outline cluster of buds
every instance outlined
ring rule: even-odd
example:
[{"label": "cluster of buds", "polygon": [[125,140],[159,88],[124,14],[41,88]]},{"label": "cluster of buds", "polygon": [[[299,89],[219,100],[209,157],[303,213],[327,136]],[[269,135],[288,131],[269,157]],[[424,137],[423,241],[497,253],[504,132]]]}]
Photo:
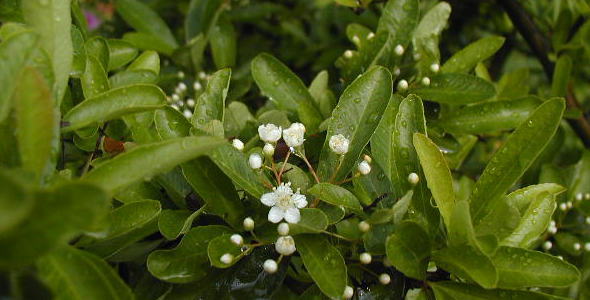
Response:
[{"label": "cluster of buds", "polygon": [[[184,72],[180,71],[177,76],[181,81],[175,86],[174,91],[171,96],[167,97],[167,100],[171,107],[180,112],[188,119],[192,118],[193,113],[196,103],[193,97],[190,97],[189,89],[187,85],[184,81],[185,76]],[[208,77],[206,73],[202,72],[199,72],[198,79],[193,82],[192,86],[195,97],[201,93],[203,89],[203,85],[200,81],[205,81]]]}]

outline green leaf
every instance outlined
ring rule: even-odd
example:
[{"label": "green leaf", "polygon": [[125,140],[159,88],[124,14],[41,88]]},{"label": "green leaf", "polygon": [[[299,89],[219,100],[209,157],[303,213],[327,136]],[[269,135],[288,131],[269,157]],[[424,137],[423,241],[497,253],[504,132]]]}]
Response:
[{"label": "green leaf", "polygon": [[125,70],[116,73],[109,78],[109,81],[112,89],[116,89],[122,87],[137,84],[156,84],[158,81],[158,74],[148,70]]},{"label": "green leaf", "polygon": [[[240,133],[246,128],[248,124],[255,124],[256,120],[247,107],[243,102],[233,101],[227,106],[224,121],[224,129],[227,136],[240,136]],[[285,113],[281,111],[283,114]]]},{"label": "green leaf", "polygon": [[249,165],[246,156],[241,152],[229,144],[225,144],[214,151],[210,156],[213,161],[236,185],[244,190],[255,198],[260,198],[265,191],[265,188],[261,176],[257,175]]},{"label": "green leaf", "polygon": [[445,131],[457,134],[479,134],[490,133],[502,130],[508,130],[516,128],[526,120],[530,115],[542,102],[536,97],[527,97],[515,100],[486,102],[467,106],[444,115],[443,118],[439,119],[436,124],[444,128]]},{"label": "green leaf", "polygon": [[207,210],[213,214],[220,216],[235,228],[241,228],[243,219],[245,216],[245,210],[240,198],[231,181],[208,157],[201,157],[182,165],[182,172],[189,183],[208,206]]},{"label": "green leaf", "polygon": [[423,134],[419,133],[415,133],[413,139],[415,148],[420,160],[429,188],[446,225],[449,227],[455,204],[455,196],[453,188],[453,180],[445,159],[439,148],[429,139]]},{"label": "green leaf", "polygon": [[394,224],[390,223],[384,223],[371,226],[370,231],[363,235],[363,243],[366,251],[374,255],[386,255],[386,241],[389,236],[394,233],[395,229]]},{"label": "green leaf", "polygon": [[[343,179],[357,165],[357,161],[380,121],[384,110],[391,95],[392,80],[389,71],[382,67],[375,67],[362,75],[349,85],[342,94],[338,103],[332,114],[328,130],[321,154],[318,169],[318,175],[323,180],[328,180],[333,177],[335,181]],[[350,142],[349,151],[342,157],[332,152],[329,146],[329,137],[342,133]],[[338,172],[334,173],[339,163],[340,158],[342,161]]]},{"label": "green leaf", "polygon": [[392,264],[397,269],[409,277],[421,280],[425,278],[428,261],[431,249],[429,237],[426,231],[419,224],[409,221],[404,221],[396,226],[395,232],[386,239],[386,249],[387,257]]},{"label": "green leaf", "polygon": [[316,105],[321,113],[323,119],[329,118],[333,109],[336,104],[336,99],[334,93],[330,89],[328,85],[329,83],[329,76],[328,72],[324,70],[317,74],[310,85],[308,89],[309,92],[312,96],[315,101]]},{"label": "green leaf", "polygon": [[506,38],[499,36],[489,36],[480,39],[470,44],[461,50],[457,52],[450,58],[449,58],[441,68],[441,72],[446,73],[466,73],[471,71],[478,63],[483,61],[495,54],[502,46]]},{"label": "green leaf", "polygon": [[175,138],[188,136],[190,132],[191,125],[189,121],[180,112],[169,106],[167,106],[162,109],[156,110],[154,118],[155,127],[159,135],[163,140]]},{"label": "green leaf", "polygon": [[[370,140],[371,148],[374,160],[377,162],[389,179],[392,179],[392,173],[395,168],[394,159],[394,141],[393,143],[396,120],[400,104],[403,99],[399,94],[394,94],[390,99],[381,119]],[[422,119],[423,117],[423,111],[422,113]],[[426,122],[422,122],[423,125]]]},{"label": "green leaf", "polygon": [[108,196],[99,188],[91,184],[75,182],[58,185],[55,189],[39,191],[32,191],[32,197],[34,197],[33,206],[25,220],[15,226],[13,230],[3,233],[0,237],[0,268],[24,266],[31,263],[40,256],[47,253],[60,245],[64,245],[71,239],[84,231],[93,230],[108,211]]},{"label": "green leaf", "polygon": [[112,193],[118,192],[130,185],[139,181],[148,179],[158,174],[166,171],[178,165],[205,154],[222,145],[225,141],[212,137],[186,137],[184,138],[172,139],[160,142],[138,146],[127,152],[119,155],[112,159],[108,160],[86,174],[83,178],[83,180],[97,184]]},{"label": "green leaf", "polygon": [[346,189],[342,187],[328,183],[318,183],[311,187],[307,192],[311,195],[318,198],[323,201],[336,206],[341,206],[358,212],[363,210],[361,206],[358,199],[352,193]]},{"label": "green leaf", "polygon": [[199,129],[204,129],[207,123],[212,120],[218,120],[222,122],[224,121],[224,116],[225,102],[230,83],[231,74],[231,70],[227,68],[218,71],[209,78],[205,91],[197,98],[194,113],[191,122],[193,126]]},{"label": "green leaf", "polygon": [[161,280],[174,283],[185,283],[199,280],[207,275],[210,271],[210,265],[207,253],[207,246],[212,239],[224,234],[230,234],[231,230],[225,226],[213,225],[202,226],[191,229],[183,238],[177,247],[169,250],[158,250],[153,252],[148,256],[147,263],[147,268],[152,275]]},{"label": "green leaf", "polygon": [[391,37],[391,45],[401,45],[406,48],[412,37],[413,30],[415,29],[418,24],[419,12],[419,1],[415,0],[399,0],[397,1],[388,1],[384,7],[382,15],[379,20],[377,32],[378,34],[382,31],[387,32]]},{"label": "green leaf", "polygon": [[209,36],[213,60],[217,69],[232,67],[236,64],[237,40],[237,36],[234,27],[229,18],[220,18],[215,26],[212,27],[210,36]]},{"label": "green leaf", "polygon": [[[230,234],[223,234],[212,239],[209,243],[207,250],[207,255],[212,266],[219,268],[228,268],[236,263],[243,257],[245,252],[242,252],[241,247],[233,243],[230,238]],[[228,264],[221,261],[221,257],[226,254],[229,254],[233,256],[232,261]]]},{"label": "green leaf", "polygon": [[87,53],[84,43],[84,38],[81,32],[76,26],[72,26],[72,32],[73,54],[72,67],[70,73],[71,77],[79,78],[84,72],[86,67]]},{"label": "green leaf", "polygon": [[130,113],[145,111],[163,107],[166,103],[165,96],[161,89],[154,85],[137,84],[135,85],[114,89],[96,96],[96,97],[85,100],[70,110],[64,117],[64,121],[69,122],[69,126],[64,128],[63,131],[69,131],[81,128],[95,123],[108,121]]},{"label": "green leaf", "polygon": [[555,65],[555,69],[553,74],[553,78],[551,86],[551,92],[552,96],[565,97],[567,92],[568,85],[569,83],[573,65],[572,59],[566,54],[564,54],[559,56]]},{"label": "green leaf", "polygon": [[426,100],[447,104],[454,104],[452,105],[475,103],[494,97],[496,93],[494,86],[489,82],[475,76],[464,74],[447,73],[435,75],[431,77],[431,84],[427,86],[421,85],[415,89],[411,89],[410,92],[416,94]]},{"label": "green leaf", "polygon": [[165,55],[172,56],[176,48],[160,38],[159,38],[148,33],[138,32],[128,32],[123,35],[123,40],[129,43],[134,47],[144,50],[152,50],[156,51]]},{"label": "green leaf", "polygon": [[37,35],[30,31],[25,31],[20,33],[16,34],[5,40],[0,45],[0,53],[1,61],[3,66],[0,70],[0,84],[2,87],[0,90],[0,122],[6,118],[11,108],[11,98],[19,80],[21,72],[31,57],[39,39]]},{"label": "green leaf", "polygon": [[552,194],[554,197],[562,193],[566,190],[563,186],[553,183],[540,183],[542,184],[531,185],[514,191],[509,194],[504,198],[504,202],[508,203],[512,205],[522,214],[526,212],[531,202],[537,199],[539,195],[545,192]]},{"label": "green leaf", "polygon": [[130,43],[123,40],[115,39],[108,39],[109,52],[109,60],[108,71],[116,70],[124,66],[135,59],[138,54],[138,50]]},{"label": "green leaf", "polygon": [[544,192],[537,195],[532,201],[525,212],[523,213],[518,225],[511,234],[502,241],[502,245],[516,247],[529,248],[535,244],[540,236],[546,231],[556,207],[555,196],[556,195]]},{"label": "green leaf", "polygon": [[433,252],[432,256],[437,265],[445,270],[465,279],[470,279],[487,289],[495,287],[498,280],[498,276],[497,271],[489,257],[488,257],[475,247],[468,245],[461,246],[449,247]]},{"label": "green leaf", "polygon": [[157,231],[157,223],[158,217],[161,211],[161,206],[159,201],[151,200],[143,200],[129,203],[115,209],[110,214],[108,222],[109,226],[104,232],[95,233],[96,238],[83,240],[79,243],[88,251],[105,258],[112,256],[127,246],[132,244]]},{"label": "green leaf", "polygon": [[55,164],[55,158],[59,135],[58,128],[58,118],[54,105],[50,89],[40,73],[35,69],[27,67],[23,71],[14,93],[15,119],[16,134],[20,156],[21,164],[24,169],[33,173],[38,180],[44,181],[44,176],[52,174]]},{"label": "green leaf", "polygon": [[73,49],[71,35],[71,22],[70,1],[51,0],[45,1],[26,0],[22,2],[22,9],[25,21],[29,25],[41,36],[40,45],[47,53],[50,59],[55,80],[53,90],[56,106],[59,107],[67,86],[73,58]]},{"label": "green leaf", "polygon": [[446,25],[451,12],[451,6],[446,2],[439,2],[427,11],[421,19],[413,33],[412,44],[415,52],[420,56],[420,60],[418,62],[418,68],[421,73],[429,73],[431,64],[440,62],[440,53],[438,47],[439,39],[442,31]]},{"label": "green leaf", "polygon": [[322,210],[315,208],[304,208],[300,210],[301,218],[298,223],[294,223],[289,225],[290,226],[289,235],[295,235],[305,233],[319,233],[327,229],[328,223],[328,218],[325,213],[322,212]]},{"label": "green leaf", "polygon": [[102,66],[103,70],[107,70],[110,59],[110,55],[109,46],[107,40],[100,36],[96,36],[89,39],[85,42],[85,47],[88,57],[92,56],[98,60]]},{"label": "green leaf", "polygon": [[299,118],[306,127],[309,133],[315,133],[322,120],[321,114],[316,106],[313,98],[300,78],[296,75],[285,65],[277,59],[269,54],[264,53],[257,56],[252,60],[251,67],[251,72],[254,79],[263,94],[270,98],[280,109],[284,109],[294,113],[298,113]]},{"label": "green leaf", "polygon": [[144,3],[136,0],[116,0],[117,11],[127,23],[136,30],[141,33],[147,34],[163,43],[168,47],[173,49],[178,47],[177,42],[172,33],[164,21],[160,17],[160,16]]},{"label": "green leaf", "polygon": [[431,286],[437,300],[454,300],[467,299],[480,300],[501,299],[524,300],[548,300],[567,299],[537,292],[512,290],[492,289],[493,290],[486,289],[473,285],[451,281],[442,281],[440,282],[429,282],[429,286]]},{"label": "green leaf", "polygon": [[96,97],[110,89],[110,83],[108,78],[106,72],[102,66],[101,62],[94,56],[87,55],[87,58],[85,70],[81,77],[81,83],[84,96],[87,99]]},{"label": "green leaf", "polygon": [[497,286],[500,288],[514,289],[526,287],[566,287],[571,285],[580,279],[580,272],[572,265],[556,257],[541,252],[511,247],[499,247],[492,260],[498,271],[499,279]]},{"label": "green leaf", "polygon": [[0,234],[6,232],[25,220],[32,210],[34,206],[34,199],[32,194],[28,192],[22,181],[17,177],[5,170],[0,170],[0,184],[3,188],[0,191]]},{"label": "green leaf", "polygon": [[146,70],[154,72],[156,74],[160,74],[160,58],[157,52],[149,50],[145,51],[134,60],[127,68],[128,71]]},{"label": "green leaf", "polygon": [[158,222],[158,226],[159,230],[165,238],[169,240],[173,240],[179,237],[180,235],[185,234],[190,230],[193,222],[197,217],[203,213],[206,206],[202,206],[199,210],[193,212],[186,210],[171,210],[167,209],[163,210],[159,217]]},{"label": "green leaf", "polygon": [[118,275],[113,268],[104,261],[94,255],[72,247],[68,246],[56,250],[40,259],[37,264],[39,275],[42,280],[51,290],[55,299],[65,300],[70,299],[82,300],[87,299],[135,299],[131,290]]},{"label": "green leaf", "polygon": [[500,198],[522,175],[546,146],[558,127],[564,110],[564,101],[560,99],[553,99],[545,102],[536,109],[534,113],[513,132],[504,144],[494,155],[477,182],[470,199],[472,215],[475,226],[492,209]]},{"label": "green leaf", "polygon": [[212,28],[217,22],[219,15],[224,7],[224,1],[220,0],[208,0],[204,1],[198,0],[191,0],[188,10],[187,17],[185,20],[185,35],[188,42],[201,33],[207,35]]},{"label": "green leaf", "polygon": [[343,258],[339,251],[333,246],[323,237],[315,235],[300,235],[295,238],[297,249],[309,274],[324,294],[333,298],[340,298],[343,294],[347,281],[347,272],[345,263]]}]

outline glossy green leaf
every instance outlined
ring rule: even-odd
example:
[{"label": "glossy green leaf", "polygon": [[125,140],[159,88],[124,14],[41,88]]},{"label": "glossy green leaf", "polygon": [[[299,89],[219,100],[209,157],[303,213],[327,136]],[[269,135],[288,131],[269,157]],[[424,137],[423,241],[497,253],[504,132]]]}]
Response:
[{"label": "glossy green leaf", "polygon": [[174,48],[178,47],[177,42],[172,33],[164,21],[158,15],[158,14],[145,4],[136,0],[116,0],[117,7],[117,11],[126,22],[132,27],[139,32],[147,34],[166,44],[169,48]]},{"label": "glossy green leaf", "polygon": [[508,130],[516,128],[526,120],[530,115],[541,103],[537,97],[527,97],[515,100],[486,102],[467,106],[444,115],[443,118],[439,119],[436,123],[442,127],[445,131],[457,134],[479,134],[490,133],[502,130]]},{"label": "glossy green leaf", "polygon": [[546,192],[553,195],[554,197],[562,193],[566,190],[563,186],[553,183],[540,183],[542,184],[531,185],[514,191],[509,194],[504,198],[504,202],[508,203],[512,205],[522,214],[526,212],[531,202],[537,199],[539,195]]},{"label": "glossy green leaf", "polygon": [[413,33],[412,44],[415,52],[420,56],[420,60],[418,62],[418,69],[423,73],[430,73],[429,69],[431,64],[440,62],[440,53],[438,48],[439,40],[442,31],[447,24],[451,11],[450,5],[446,2],[439,2],[428,10],[423,16]]},{"label": "glossy green leaf", "polygon": [[67,299],[77,300],[90,299],[127,299],[131,300],[135,298],[131,290],[119,276],[115,270],[104,261],[94,255],[72,247],[68,246],[59,249],[45,256],[38,261],[37,266],[41,280],[50,288],[53,293],[54,299],[66,300]]},{"label": "glossy green leaf", "polygon": [[123,40],[115,39],[108,39],[109,52],[109,60],[108,71],[115,70],[124,66],[133,60],[138,54],[138,50],[131,44]]},{"label": "glossy green leaf", "polygon": [[70,1],[50,0],[46,1],[26,0],[22,2],[22,9],[24,18],[27,24],[31,26],[40,36],[40,45],[47,53],[50,59],[53,71],[53,75],[55,79],[53,91],[58,108],[65,93],[72,64],[73,54],[73,49],[71,35],[71,24]]},{"label": "glossy green leaf", "polygon": [[184,137],[189,135],[191,126],[190,122],[178,111],[169,106],[167,106],[162,109],[160,109],[155,112],[154,121],[156,129],[159,135],[163,139],[170,139],[180,137]]},{"label": "glossy green leaf", "polygon": [[174,52],[176,48],[160,38],[159,38],[148,33],[140,32],[128,32],[123,35],[123,41],[130,43],[134,47],[143,50],[153,50],[166,55],[171,56]]},{"label": "glossy green leaf", "polygon": [[138,146],[130,151],[119,155],[112,159],[100,165],[86,174],[82,180],[95,183],[109,191],[115,193],[136,182],[150,178],[153,176],[171,169],[173,167],[205,154],[222,145],[225,141],[212,137],[186,137],[184,138],[172,139],[160,142]]},{"label": "glossy green leaf", "polygon": [[498,280],[498,273],[490,258],[484,254],[474,246],[466,245],[462,246],[449,247],[433,252],[432,256],[437,266],[457,276],[467,279],[471,279],[483,287],[488,289],[495,287]]},{"label": "glossy green leaf", "polygon": [[396,123],[396,119],[400,104],[403,99],[399,94],[394,94],[390,99],[381,119],[370,140],[371,148],[374,159],[380,166],[388,178],[392,179],[392,171],[395,167],[394,160],[394,149],[393,151],[394,144],[393,140]]},{"label": "glossy green leaf", "polygon": [[296,236],[296,246],[298,251],[309,274],[313,279],[323,293],[328,296],[334,298],[338,298],[342,296],[345,287],[347,283],[347,272],[345,263],[343,258],[339,251],[324,238],[320,236],[304,235]]},{"label": "glossy green leaf", "polygon": [[91,184],[74,182],[60,185],[51,190],[33,191],[34,200],[29,215],[12,230],[3,233],[0,237],[0,268],[24,266],[31,263],[40,256],[47,253],[60,245],[65,245],[68,241],[84,231],[93,230],[107,213],[109,197],[99,188]]},{"label": "glossy green leaf", "polygon": [[37,182],[45,176],[51,174],[55,164],[55,159],[59,133],[58,130],[58,114],[55,110],[50,89],[40,73],[35,69],[27,67],[23,71],[14,93],[15,119],[16,134],[22,168],[29,171],[36,175]]},{"label": "glossy green leaf", "polygon": [[25,31],[18,34],[16,34],[5,40],[0,45],[0,57],[2,57],[2,68],[0,68],[0,84],[2,87],[0,90],[0,121],[3,121],[9,113],[11,106],[11,98],[13,93],[16,88],[20,74],[32,55],[39,38],[33,32]]},{"label": "glossy green leaf", "polygon": [[220,13],[224,7],[224,2],[221,0],[207,0],[203,1],[199,0],[191,0],[188,10],[188,16],[185,20],[185,32],[186,40],[189,41],[201,33],[207,36],[211,29],[216,23]]},{"label": "glossy green leaf", "polygon": [[311,195],[318,198],[323,201],[336,206],[340,206],[356,211],[362,211],[362,208],[357,198],[351,192],[344,188],[339,186],[327,183],[320,183],[311,187],[307,192]]},{"label": "glossy green leaf", "polygon": [[572,59],[566,54],[559,56],[556,63],[551,86],[551,90],[552,96],[562,97],[566,96],[568,86],[573,65]]},{"label": "glossy green leaf", "polygon": [[[391,74],[384,67],[375,67],[359,77],[347,87],[341,96],[337,106],[332,113],[325,142],[322,149],[318,171],[321,180],[330,180],[333,176],[334,180],[342,180],[351,170],[356,167],[360,156],[380,121],[384,110],[391,95]],[[329,146],[329,137],[342,133],[350,142],[349,152],[342,156],[342,164],[335,175],[336,169],[339,163],[340,156],[332,152]]]},{"label": "glossy green leaf", "polygon": [[461,50],[457,52],[442,65],[441,72],[446,73],[466,73],[472,70],[478,63],[483,61],[495,54],[502,46],[505,40],[505,37],[495,36],[489,36],[480,39],[470,44]]},{"label": "glossy green leaf", "polygon": [[233,25],[228,18],[220,18],[215,26],[212,27],[210,36],[209,36],[213,60],[217,69],[232,67],[236,64],[237,40],[237,36]]},{"label": "glossy green leaf", "polygon": [[0,191],[0,235],[22,222],[31,212],[34,206],[34,198],[24,185],[24,183],[12,174],[4,170],[0,170],[0,184],[3,188]]},{"label": "glossy green leaf", "polygon": [[565,106],[562,99],[553,99],[544,103],[536,109],[534,113],[513,132],[505,143],[494,155],[477,182],[470,199],[472,215],[475,226],[484,217],[501,197],[522,175],[547,144],[559,125]]},{"label": "glossy green leaf", "polygon": [[[241,251],[241,247],[233,243],[230,238],[230,234],[223,234],[216,237],[212,239],[207,247],[207,255],[212,266],[219,268],[228,268],[236,263],[244,256],[244,252]],[[226,254],[229,254],[233,256],[232,261],[228,264],[221,261],[221,257]]]},{"label": "glossy green leaf", "polygon": [[410,221],[406,221],[397,225],[394,233],[387,238],[386,243],[386,249],[387,257],[394,267],[409,277],[419,279],[424,279],[426,274],[427,267],[431,249],[430,240],[426,231],[418,224]]},{"label": "glossy green leaf", "polygon": [[332,111],[336,104],[336,99],[334,93],[330,89],[328,85],[329,83],[329,76],[328,72],[324,70],[316,75],[316,76],[308,88],[309,92],[312,96],[315,101],[316,105],[321,113],[323,118],[325,119],[330,117]]},{"label": "glossy green leaf", "polygon": [[85,70],[81,77],[81,83],[83,92],[86,99],[94,98],[107,91],[110,89],[110,83],[107,76],[106,72],[102,66],[101,62],[94,56],[87,55],[86,67]]},{"label": "glossy green leaf", "polygon": [[126,114],[156,109],[164,106],[166,102],[164,94],[161,89],[153,85],[148,85],[139,84],[131,86],[123,87],[111,90],[84,101],[73,108],[64,116],[64,120],[70,124],[62,130],[69,131],[81,128],[95,123],[108,121],[119,117]]},{"label": "glossy green leaf", "polygon": [[169,250],[158,250],[151,253],[148,258],[147,263],[147,268],[152,275],[161,280],[176,283],[185,283],[195,281],[205,277],[210,270],[210,265],[207,253],[207,246],[212,239],[224,234],[229,234],[232,232],[227,227],[216,225],[210,225],[208,226],[201,226],[191,229],[183,238],[178,246]]},{"label": "glossy green leaf", "polygon": [[110,55],[109,46],[107,40],[102,37],[98,36],[93,37],[88,39],[85,43],[85,47],[87,54],[87,56],[91,56],[97,59],[100,63],[103,69],[107,70],[110,59]]},{"label": "glossy green leaf", "polygon": [[461,104],[477,103],[493,97],[496,95],[495,87],[489,82],[477,77],[471,75],[448,73],[435,75],[431,77],[431,84],[427,86],[419,86],[415,89],[411,89],[411,93],[414,93],[426,100],[447,104],[452,104],[456,105]]},{"label": "glossy green leaf", "polygon": [[279,108],[287,110],[293,113],[298,113],[299,118],[306,127],[309,133],[315,133],[322,119],[319,109],[317,108],[313,98],[300,78],[296,75],[285,65],[273,56],[264,53],[257,56],[252,60],[251,67],[251,72],[254,79],[263,94],[270,98]]},{"label": "glossy green leaf", "polygon": [[172,210],[166,209],[162,211],[159,217],[158,222],[158,226],[159,230],[165,238],[169,240],[173,240],[179,237],[180,235],[185,234],[191,229],[192,224],[196,217],[197,217],[203,212],[205,207],[201,207],[199,210],[192,212],[188,210]]},{"label": "glossy green leaf", "polygon": [[419,12],[419,1],[415,0],[399,0],[397,1],[388,1],[383,9],[383,13],[379,21],[377,32],[386,31],[391,37],[391,43],[394,45],[401,45],[405,47],[408,45],[411,39],[413,31],[418,24]]},{"label": "glossy green leaf", "polygon": [[518,225],[512,233],[502,241],[503,245],[507,246],[529,248],[537,241],[541,234],[545,232],[551,220],[554,211],[556,207],[555,199],[555,195],[547,193],[540,193],[530,204],[527,209],[523,214]]},{"label": "glossy green leaf", "polygon": [[205,91],[197,98],[194,113],[191,122],[193,126],[199,129],[204,129],[208,121],[215,120],[224,121],[224,116],[225,102],[230,83],[231,73],[230,69],[226,68],[218,71],[209,78]]},{"label": "glossy green leaf", "polygon": [[230,145],[226,144],[214,151],[210,156],[214,163],[239,187],[243,189],[248,193],[256,198],[260,198],[265,191],[265,187],[262,183],[263,179],[252,170],[249,165],[246,156],[241,152]]},{"label": "glossy green leaf", "polygon": [[497,289],[485,289],[475,285],[473,285],[451,281],[444,281],[440,282],[430,282],[429,285],[432,289],[437,300],[456,300],[465,299],[482,300],[501,299],[524,300],[548,300],[567,299],[561,297],[530,291],[507,290]]},{"label": "glossy green leaf", "polygon": [[319,233],[327,229],[328,223],[328,218],[325,213],[322,212],[322,210],[315,208],[304,208],[300,210],[301,218],[299,222],[291,224],[290,225],[289,235],[295,235],[305,233]]},{"label": "glossy green leaf", "polygon": [[127,68],[128,71],[146,70],[154,72],[156,74],[160,74],[160,58],[157,52],[148,50],[139,55]]},{"label": "glossy green leaf", "polygon": [[73,54],[72,67],[70,73],[71,77],[79,78],[84,72],[86,68],[86,64],[87,56],[86,49],[84,43],[84,38],[78,27],[72,25],[72,30],[71,37],[72,35]]},{"label": "glossy green leaf", "polygon": [[572,265],[556,257],[540,252],[520,248],[506,247],[500,247],[492,258],[493,263],[498,271],[499,279],[497,286],[500,288],[506,288],[513,289],[527,287],[566,287],[571,285],[580,279],[580,272]]},{"label": "glossy green leaf", "polygon": [[109,257],[115,254],[124,247],[128,246],[157,231],[157,222],[161,209],[160,202],[153,200],[144,200],[129,203],[115,209],[110,214],[108,221],[108,228],[103,232],[94,233],[97,237],[94,239],[89,239],[81,241],[82,246],[87,250],[102,257]]},{"label": "glossy green leaf", "polygon": [[394,224],[390,223],[385,223],[383,224],[378,224],[371,226],[370,231],[363,235],[363,243],[366,251],[374,255],[386,255],[386,241],[389,236],[394,233],[395,229]]},{"label": "glossy green leaf", "polygon": [[112,89],[116,89],[122,87],[137,84],[156,84],[158,81],[158,74],[148,70],[124,70],[116,73],[109,78],[109,82]]}]

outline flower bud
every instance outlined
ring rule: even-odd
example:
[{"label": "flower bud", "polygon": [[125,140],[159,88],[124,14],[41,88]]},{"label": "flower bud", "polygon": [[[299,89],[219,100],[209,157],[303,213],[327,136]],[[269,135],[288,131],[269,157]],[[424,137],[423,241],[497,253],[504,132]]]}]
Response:
[{"label": "flower bud", "polygon": [[371,32],[367,35],[367,39],[370,40],[374,38],[375,36],[376,35],[372,32]]},{"label": "flower bud", "polygon": [[268,157],[272,157],[273,156],[275,151],[275,147],[271,144],[270,143],[266,143],[264,147],[263,146],[263,151],[264,155]]},{"label": "flower bud", "polygon": [[232,254],[226,253],[221,256],[220,261],[224,264],[230,264],[232,263],[234,258]]},{"label": "flower bud", "polygon": [[399,88],[397,89],[403,91],[407,90],[409,86],[407,81],[403,79],[399,81],[397,87]]},{"label": "flower bud", "polygon": [[191,98],[190,98],[188,99],[187,99],[186,103],[188,107],[193,108],[194,108],[195,104],[195,100]]},{"label": "flower bud", "polygon": [[186,110],[183,110],[183,116],[188,119],[192,118],[193,113],[188,109],[184,109]]},{"label": "flower bud", "polygon": [[440,65],[436,63],[435,63],[430,66],[430,70],[435,73],[439,72],[440,68]]},{"label": "flower bud", "polygon": [[544,245],[542,246],[545,251],[546,251],[550,250],[553,246],[552,242],[550,241],[546,241],[542,244]]},{"label": "flower bud", "polygon": [[359,259],[362,265],[363,264],[370,264],[372,260],[372,256],[369,253],[365,252],[360,254]]},{"label": "flower bud", "polygon": [[275,249],[279,254],[283,255],[288,256],[292,254],[296,251],[295,243],[294,239],[290,236],[280,236],[275,243]]},{"label": "flower bud", "polygon": [[344,135],[340,134],[336,135],[334,135],[330,137],[329,144],[330,149],[335,153],[339,155],[343,155],[347,153],[349,148],[349,141]]},{"label": "flower bud", "polygon": [[249,162],[249,166],[253,169],[260,169],[262,166],[262,157],[258,154],[256,153],[252,153],[249,157],[248,162]]},{"label": "flower bud", "polygon": [[413,172],[408,175],[408,180],[412,185],[416,185],[419,181],[419,175]]},{"label": "flower bud", "polygon": [[366,161],[362,161],[362,162],[358,164],[358,168],[359,172],[363,175],[366,175],[370,173],[371,172],[371,168],[370,164]]},{"label": "flower bud", "polygon": [[394,53],[398,56],[400,56],[404,54],[404,48],[403,46],[398,44],[394,49]]},{"label": "flower bud", "polygon": [[241,140],[237,139],[233,139],[232,142],[233,147],[240,151],[242,151],[244,148],[244,144]]},{"label": "flower bud", "polygon": [[180,96],[177,94],[172,94],[171,98],[173,102],[177,102],[180,101]]},{"label": "flower bud", "polygon": [[369,223],[365,221],[360,221],[358,225],[359,230],[364,233],[369,231],[371,226],[370,225]]},{"label": "flower bud", "polygon": [[343,298],[347,299],[351,299],[353,297],[354,293],[354,291],[352,287],[350,286],[346,286],[343,293]]},{"label": "flower bud", "polygon": [[198,91],[202,89],[202,86],[200,82],[196,81],[193,84],[193,89],[196,91]]},{"label": "flower bud", "polygon": [[391,282],[391,278],[389,274],[384,273],[379,276],[379,281],[382,285],[386,285],[390,283]]},{"label": "flower bud", "polygon": [[230,238],[231,242],[237,246],[241,246],[242,245],[244,241],[242,236],[239,234],[232,234]]},{"label": "flower bud", "polygon": [[185,83],[181,82],[180,82],[177,87],[179,91],[183,92],[187,90],[187,87]]},{"label": "flower bud", "polygon": [[346,50],[344,53],[344,57],[347,58],[352,58],[353,54],[352,50]]},{"label": "flower bud", "polygon": [[250,231],[254,229],[255,225],[255,224],[254,220],[250,217],[248,217],[243,220],[243,226],[246,231]]},{"label": "flower bud", "polygon": [[431,82],[430,78],[429,77],[426,77],[422,78],[422,84],[426,86],[429,86]]},{"label": "flower bud", "polygon": [[278,265],[276,261],[272,259],[268,259],[264,261],[263,266],[264,271],[270,274],[274,274],[278,269]]},{"label": "flower bud", "polygon": [[581,248],[582,247],[580,243],[577,242],[573,244],[573,248],[575,251],[579,251]]},{"label": "flower bud", "polygon": [[584,247],[585,251],[590,252],[590,242],[588,242],[584,244]]},{"label": "flower bud", "polygon": [[203,80],[207,78],[207,74],[205,72],[201,71],[198,73],[198,75],[199,79]]},{"label": "flower bud", "polygon": [[290,229],[288,224],[283,222],[278,225],[277,230],[279,234],[279,235],[284,236],[288,235]]}]

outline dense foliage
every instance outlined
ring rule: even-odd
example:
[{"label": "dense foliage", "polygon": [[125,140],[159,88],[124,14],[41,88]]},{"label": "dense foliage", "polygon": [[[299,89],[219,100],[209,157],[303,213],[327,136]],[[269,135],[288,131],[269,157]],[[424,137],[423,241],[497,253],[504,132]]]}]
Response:
[{"label": "dense foliage", "polygon": [[590,299],[590,151],[590,124],[585,116],[590,107],[587,79],[590,74],[590,4],[583,0],[524,1],[344,0],[273,1],[251,0],[126,0],[104,1],[52,0],[0,0],[0,298],[17,299],[514,299]]}]

